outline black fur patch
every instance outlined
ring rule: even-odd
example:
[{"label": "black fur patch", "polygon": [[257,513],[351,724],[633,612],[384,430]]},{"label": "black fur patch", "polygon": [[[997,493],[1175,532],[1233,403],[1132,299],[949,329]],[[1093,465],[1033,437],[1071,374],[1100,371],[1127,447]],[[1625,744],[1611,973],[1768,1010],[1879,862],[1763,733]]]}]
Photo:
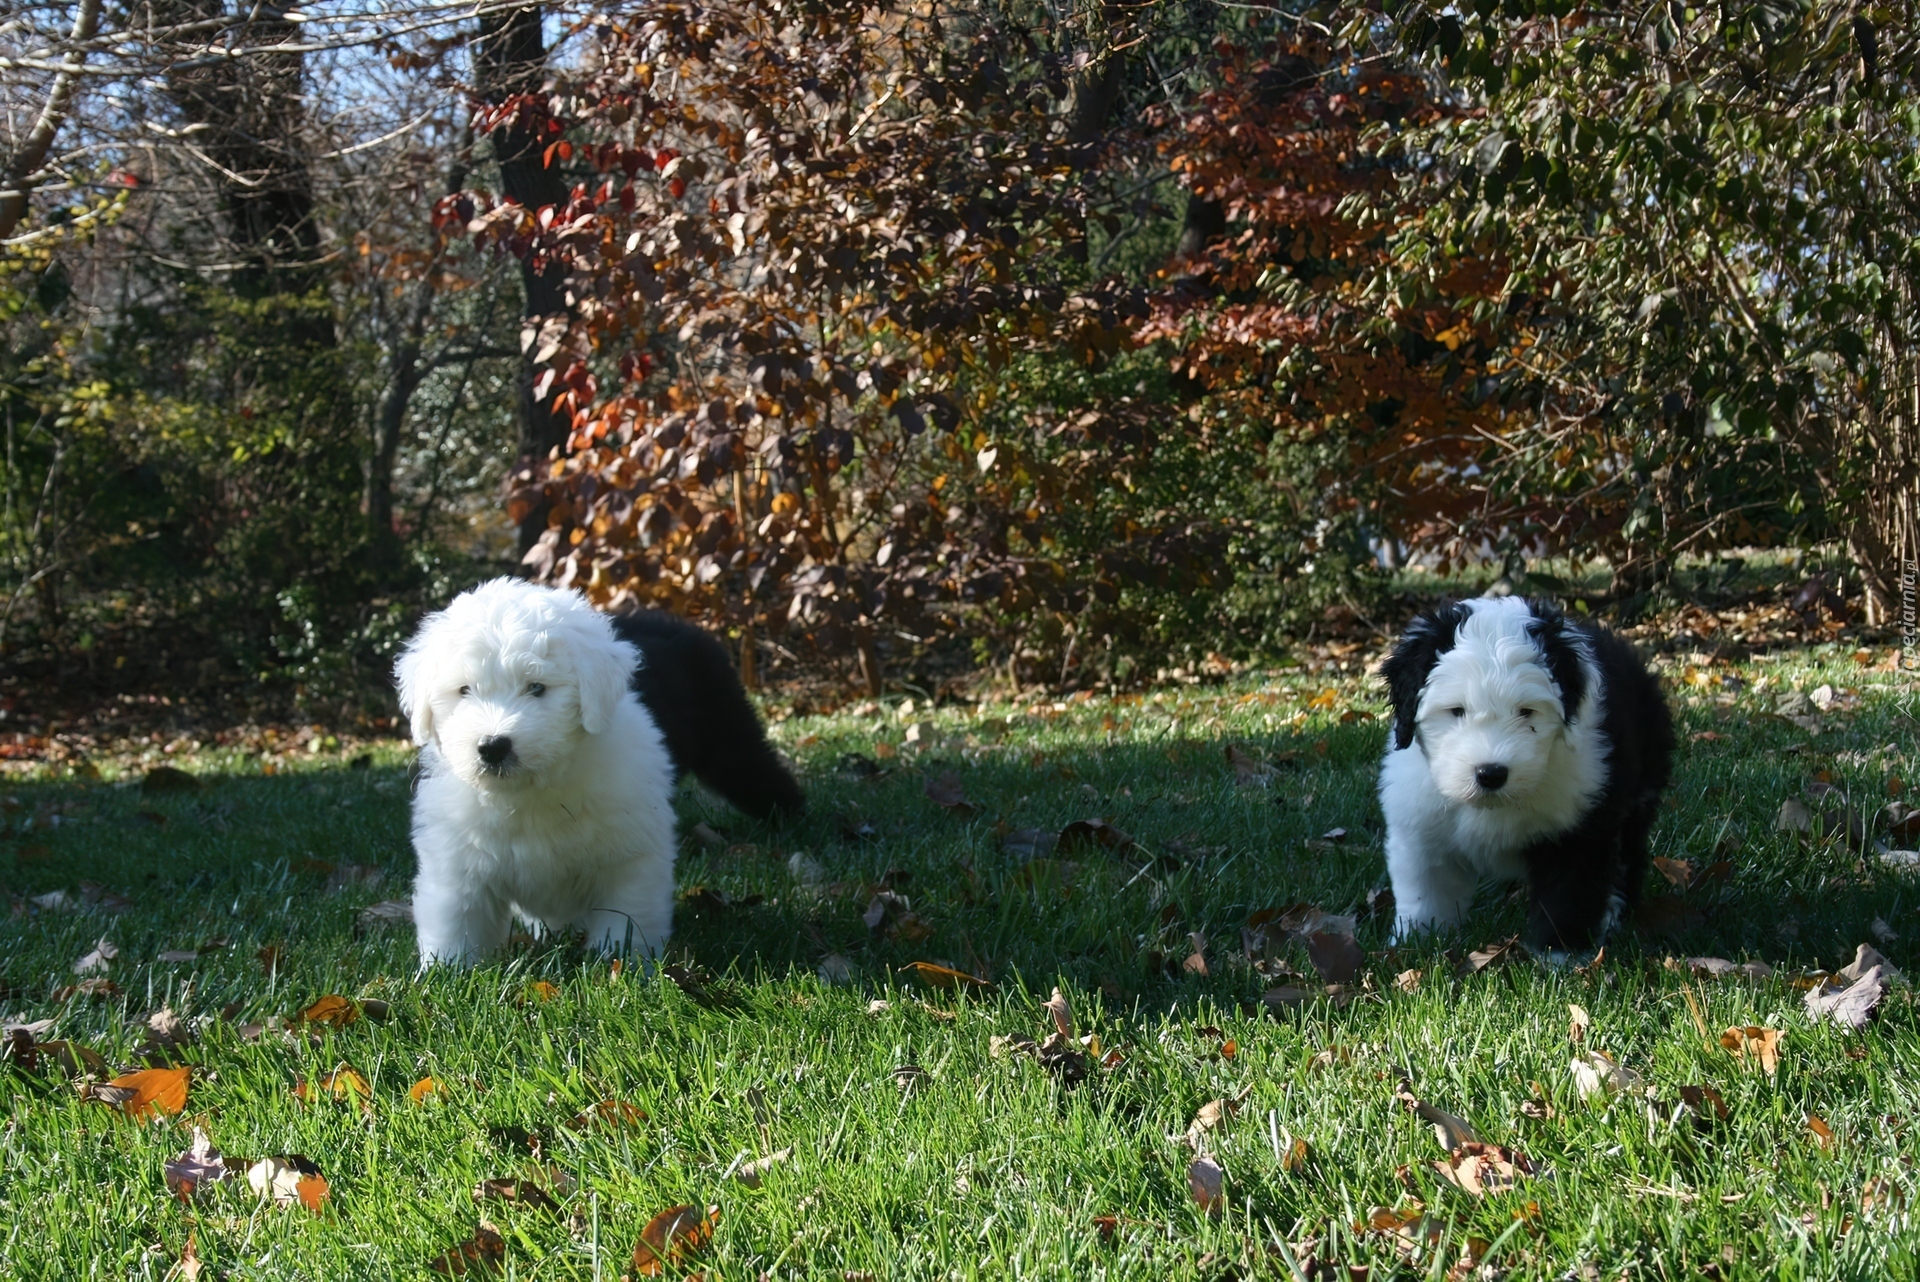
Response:
[{"label": "black fur patch", "polygon": [[1534,617],[1528,628],[1529,634],[1542,653],[1545,666],[1560,692],[1564,721],[1569,726],[1573,725],[1585,694],[1586,670],[1581,661],[1581,650],[1585,648],[1581,632],[1554,604],[1540,600],[1531,600],[1528,605]]},{"label": "black fur patch", "polygon": [[1459,627],[1471,614],[1471,608],[1464,603],[1446,600],[1412,620],[1393,652],[1383,663],[1379,672],[1386,682],[1392,711],[1395,748],[1403,750],[1412,745],[1415,736],[1420,697],[1428,677],[1440,656],[1454,647]]},{"label": "black fur patch", "polygon": [[631,683],[658,725],[677,773],[688,771],[743,812],[760,818],[798,814],[806,808],[804,794],[766,739],[763,726],[736,673],[729,652],[705,630],[663,611],[645,610],[611,616],[616,634],[639,648],[643,660]]}]

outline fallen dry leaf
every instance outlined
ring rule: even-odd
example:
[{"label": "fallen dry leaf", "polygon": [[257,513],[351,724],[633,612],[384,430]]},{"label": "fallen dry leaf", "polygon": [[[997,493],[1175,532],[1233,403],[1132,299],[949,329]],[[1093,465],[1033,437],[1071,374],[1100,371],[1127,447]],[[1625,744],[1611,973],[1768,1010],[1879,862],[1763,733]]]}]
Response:
[{"label": "fallen dry leaf", "polygon": [[413,920],[411,900],[388,900],[375,903],[361,910],[356,919],[356,933],[372,928],[411,924]]},{"label": "fallen dry leaf", "polygon": [[1691,957],[1686,959],[1685,964],[1692,974],[1702,977],[1722,978],[1737,977],[1757,981],[1769,978],[1773,972],[1773,968],[1761,960],[1738,964],[1727,959],[1712,957]]},{"label": "fallen dry leaf", "polygon": [[1519,936],[1512,937],[1470,952],[1465,959],[1456,969],[1456,973],[1462,976],[1478,973],[1495,966],[1507,964],[1516,958],[1520,952]]},{"label": "fallen dry leaf", "polygon": [[332,1072],[322,1075],[317,1083],[310,1083],[304,1079],[300,1080],[293,1089],[293,1095],[304,1103],[312,1103],[323,1098],[330,1098],[336,1102],[355,1102],[364,1110],[371,1107],[371,1088],[365,1078],[352,1068],[341,1066]]},{"label": "fallen dry leaf", "polygon": [[1067,999],[1060,988],[1056,986],[1052,991],[1050,998],[1044,1005],[1060,1037],[1071,1040],[1075,1037],[1075,1024],[1071,1008]]},{"label": "fallen dry leaf", "polygon": [[204,1130],[195,1125],[192,1132],[192,1140],[189,1149],[163,1164],[163,1177],[167,1186],[182,1201],[190,1201],[199,1188],[234,1178],[239,1173],[229,1167]]},{"label": "fallen dry leaf", "polygon": [[172,1270],[163,1278],[161,1282],[172,1282],[175,1278],[182,1282],[197,1282],[204,1267],[203,1263],[198,1256],[196,1232],[195,1228],[189,1228],[188,1237]]},{"label": "fallen dry leaf", "polygon": [[479,1206],[491,1202],[501,1202],[525,1209],[537,1210],[557,1216],[560,1212],[560,1206],[545,1189],[530,1180],[507,1178],[491,1178],[478,1181],[471,1193],[472,1200]]},{"label": "fallen dry leaf", "polygon": [[1355,923],[1353,918],[1323,915],[1312,929],[1303,935],[1310,962],[1326,984],[1343,984],[1351,982],[1365,963],[1365,954],[1354,939]]},{"label": "fallen dry leaf", "polygon": [[926,961],[910,962],[902,969],[912,977],[928,986],[945,990],[982,989],[990,988],[991,984],[986,980],[958,970]]},{"label": "fallen dry leaf", "polygon": [[1720,1044],[1742,1060],[1750,1060],[1762,1067],[1768,1076],[1776,1075],[1782,1032],[1776,1028],[1755,1026],[1737,1026],[1726,1029],[1719,1037]]},{"label": "fallen dry leaf", "polygon": [[1614,1060],[1611,1055],[1600,1051],[1584,1051],[1576,1054],[1571,1061],[1571,1070],[1577,1092],[1582,1099],[1607,1096],[1640,1089],[1644,1083],[1640,1074]]},{"label": "fallen dry leaf", "polygon": [[1872,1019],[1885,995],[1887,985],[1880,965],[1875,965],[1850,983],[1838,984],[1839,974],[1805,993],[1802,1001],[1810,1017],[1816,1022],[1825,1017],[1843,1028],[1856,1031],[1865,1027]]},{"label": "fallen dry leaf", "polygon": [[1393,982],[1396,990],[1403,993],[1412,993],[1417,991],[1425,973],[1419,969],[1408,969],[1397,974]]},{"label": "fallen dry leaf", "polygon": [[851,983],[854,977],[852,962],[843,954],[833,953],[823,959],[816,973],[821,982],[834,985],[841,985]]},{"label": "fallen dry leaf", "polygon": [[1261,761],[1230,742],[1225,749],[1225,756],[1234,773],[1236,785],[1242,787],[1267,787],[1279,773],[1273,766]]},{"label": "fallen dry leaf", "polygon": [[561,996],[561,990],[549,981],[537,980],[530,983],[527,988],[528,992],[542,1003],[550,1002]]},{"label": "fallen dry leaf", "polygon": [[1683,891],[1687,889],[1693,880],[1693,871],[1690,863],[1685,860],[1678,860],[1661,857],[1654,857],[1651,862],[1655,868],[1673,886]]},{"label": "fallen dry leaf", "polygon": [[456,1276],[463,1276],[473,1273],[496,1273],[504,1267],[506,1253],[506,1241],[496,1227],[489,1222],[481,1221],[470,1238],[453,1246],[430,1262],[428,1268],[433,1272]]},{"label": "fallen dry leaf", "polygon": [[261,1200],[271,1199],[276,1206],[289,1207],[298,1203],[318,1216],[329,1196],[329,1187],[316,1164],[302,1154],[266,1158],[252,1164],[247,1171],[248,1183]]},{"label": "fallen dry leaf", "polygon": [[436,1097],[445,1098],[448,1093],[444,1084],[434,1077],[429,1076],[421,1078],[409,1088],[408,1097],[413,1104],[423,1104],[430,1098]]},{"label": "fallen dry leaf", "polygon": [[661,1212],[648,1223],[634,1249],[632,1259],[635,1272],[641,1276],[660,1276],[671,1266],[677,1266],[711,1240],[719,1215],[718,1206],[710,1206],[704,1215],[693,1205],[679,1205]]},{"label": "fallen dry leaf", "polygon": [[1131,835],[1101,818],[1070,822],[1059,834],[1057,848],[1063,852],[1082,844],[1093,844],[1123,854],[1139,850],[1139,845]]},{"label": "fallen dry leaf", "polygon": [[329,994],[321,997],[301,1011],[297,1021],[337,1028],[344,1028],[357,1022],[362,1014],[359,1004],[338,994]]},{"label": "fallen dry leaf", "polygon": [[1252,1090],[1250,1085],[1235,1097],[1213,1099],[1200,1106],[1185,1133],[1184,1142],[1196,1151],[1202,1147],[1205,1134],[1220,1127],[1239,1112]]},{"label": "fallen dry leaf", "polygon": [[1468,1144],[1481,1142],[1479,1136],[1466,1120],[1421,1100],[1413,1094],[1411,1084],[1403,1081],[1396,1096],[1409,1110],[1434,1127],[1436,1137],[1442,1149],[1450,1152]]},{"label": "fallen dry leaf", "polygon": [[1806,1124],[1808,1129],[1814,1137],[1820,1148],[1826,1151],[1831,1151],[1834,1143],[1834,1133],[1829,1124],[1817,1115],[1811,1113],[1807,1115]]},{"label": "fallen dry leaf", "polygon": [[923,786],[923,794],[947,811],[963,815],[978,813],[979,807],[966,797],[963,785],[957,773],[950,770],[927,780]]},{"label": "fallen dry leaf", "polygon": [[1433,1166],[1441,1176],[1470,1195],[1478,1197],[1488,1193],[1508,1191],[1515,1187],[1520,1179],[1534,1173],[1534,1167],[1524,1155],[1499,1145],[1470,1141],[1452,1150],[1446,1159],[1433,1161]]},{"label": "fallen dry leaf", "polygon": [[1182,968],[1186,973],[1206,977],[1209,973],[1205,952],[1206,948],[1206,938],[1201,932],[1190,932],[1188,938],[1191,951],[1182,964]]},{"label": "fallen dry leaf", "polygon": [[791,1146],[771,1153],[743,1165],[736,1170],[734,1179],[750,1188],[759,1188],[767,1175],[774,1169],[791,1160],[793,1152]]},{"label": "fallen dry leaf", "polygon": [[1225,1205],[1224,1188],[1224,1173],[1219,1165],[1209,1157],[1200,1156],[1189,1164],[1187,1177],[1190,1194],[1197,1206],[1208,1215],[1216,1218],[1222,1214]]},{"label": "fallen dry leaf", "polygon": [[106,1092],[96,1087],[92,1098],[118,1105],[127,1116],[138,1120],[179,1113],[184,1109],[191,1079],[191,1069],[184,1067],[147,1069],[117,1077],[105,1084]]},{"label": "fallen dry leaf", "polygon": [[1577,1045],[1583,1042],[1592,1022],[1591,1017],[1585,1009],[1577,1004],[1568,1003],[1570,1018],[1568,1035],[1571,1042]]},{"label": "fallen dry leaf", "polygon": [[1708,1085],[1683,1085],[1679,1089],[1682,1100],[1689,1110],[1704,1121],[1717,1120],[1723,1122],[1730,1120],[1731,1114],[1720,1092]]},{"label": "fallen dry leaf", "polygon": [[77,960],[72,967],[73,973],[78,976],[103,975],[108,971],[110,962],[119,956],[119,949],[109,940],[103,936],[96,943],[93,949]]},{"label": "fallen dry leaf", "polygon": [[644,1110],[626,1101],[610,1098],[601,1101],[568,1120],[566,1127],[576,1131],[586,1131],[592,1129],[615,1130],[625,1127],[636,1127],[648,1120],[650,1115]]}]

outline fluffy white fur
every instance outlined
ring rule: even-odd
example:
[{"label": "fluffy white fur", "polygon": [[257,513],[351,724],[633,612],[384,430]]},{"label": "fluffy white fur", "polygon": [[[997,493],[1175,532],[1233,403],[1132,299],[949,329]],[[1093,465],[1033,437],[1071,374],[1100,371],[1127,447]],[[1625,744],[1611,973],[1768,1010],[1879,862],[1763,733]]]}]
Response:
[{"label": "fluffy white fur", "polygon": [[[1420,697],[1416,736],[1404,750],[1389,744],[1378,788],[1388,827],[1387,861],[1396,901],[1396,938],[1463,920],[1481,879],[1520,880],[1527,874],[1520,855],[1533,841],[1575,826],[1607,785],[1609,745],[1596,712],[1605,697],[1600,669],[1587,652],[1580,655],[1587,682],[1572,726],[1564,719],[1557,689],[1527,631],[1533,616],[1521,597],[1468,601],[1472,614],[1458,629],[1454,646],[1436,661]],[[1476,783],[1476,770],[1485,765],[1505,765],[1510,773],[1503,786],[1490,792]]]},{"label": "fluffy white fur", "polygon": [[658,728],[628,684],[640,657],[580,595],[502,578],[474,588],[425,621],[396,665],[400,700],[421,753],[421,776],[413,805],[412,835],[419,866],[413,902],[421,964],[467,964],[505,942],[514,916],[550,931],[585,930],[589,945],[606,952],[658,953],[669,936],[673,904],[675,843],[671,795],[674,772]]}]

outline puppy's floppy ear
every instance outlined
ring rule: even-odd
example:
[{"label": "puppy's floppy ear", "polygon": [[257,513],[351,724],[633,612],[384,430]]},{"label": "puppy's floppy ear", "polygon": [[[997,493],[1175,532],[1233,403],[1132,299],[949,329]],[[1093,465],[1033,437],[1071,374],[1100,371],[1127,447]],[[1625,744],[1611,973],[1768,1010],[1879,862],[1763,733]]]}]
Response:
[{"label": "puppy's floppy ear", "polygon": [[431,701],[433,664],[430,657],[432,636],[444,615],[434,614],[427,618],[396,662],[395,674],[401,712],[409,718],[411,736],[416,745],[426,746],[433,737],[433,719]]},{"label": "puppy's floppy ear", "polygon": [[1458,628],[1467,608],[1453,601],[1443,601],[1431,611],[1415,618],[1392,653],[1382,664],[1379,673],[1386,681],[1393,714],[1393,736],[1395,749],[1404,750],[1413,744],[1421,694],[1428,676],[1441,654],[1453,647]]},{"label": "puppy's floppy ear", "polygon": [[616,638],[606,617],[590,610],[569,630],[568,646],[578,688],[581,724],[588,734],[601,734],[611,727],[616,708],[629,696],[633,674],[641,662],[637,649],[629,643]]},{"label": "puppy's floppy ear", "polygon": [[1591,648],[1578,626],[1567,618],[1556,605],[1542,600],[1532,600],[1528,605],[1534,617],[1527,626],[1528,634],[1541,653],[1542,660],[1560,693],[1564,723],[1573,726],[1586,689],[1587,677],[1584,660]]}]

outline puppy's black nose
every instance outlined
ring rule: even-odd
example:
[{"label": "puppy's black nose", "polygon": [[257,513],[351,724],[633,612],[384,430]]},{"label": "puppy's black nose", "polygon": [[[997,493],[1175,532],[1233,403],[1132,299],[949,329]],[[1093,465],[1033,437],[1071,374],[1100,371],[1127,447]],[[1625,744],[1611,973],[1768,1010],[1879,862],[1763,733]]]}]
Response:
[{"label": "puppy's black nose", "polygon": [[[1481,764],[1475,768],[1475,779],[1478,786],[1485,791],[1498,791],[1509,778],[1509,767],[1503,764]],[[482,743],[482,756],[486,754],[486,744]]]},{"label": "puppy's black nose", "polygon": [[[511,738],[506,736],[488,736],[480,740],[478,746],[478,755],[487,765],[500,765],[511,755],[513,746]],[[1504,779],[1504,767],[1501,775]]]}]

